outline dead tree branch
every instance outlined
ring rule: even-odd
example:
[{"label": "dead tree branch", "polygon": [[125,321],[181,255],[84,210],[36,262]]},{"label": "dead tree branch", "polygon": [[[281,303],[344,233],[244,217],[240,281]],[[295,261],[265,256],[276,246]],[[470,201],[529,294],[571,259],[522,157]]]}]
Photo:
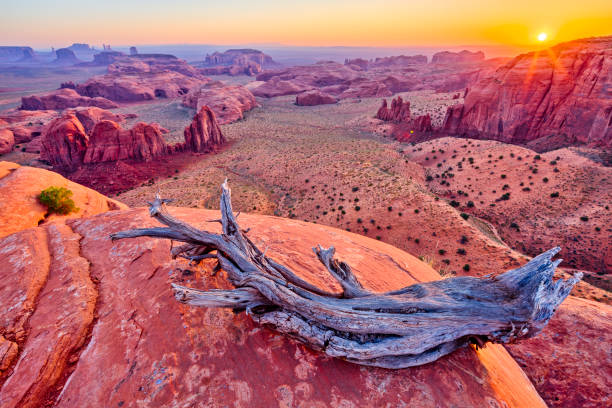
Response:
[{"label": "dead tree branch", "polygon": [[222,186],[221,207],[222,234],[216,234],[197,229],[171,216],[163,206],[169,201],[158,197],[151,203],[150,214],[167,227],[135,229],[112,234],[112,240],[147,236],[181,241],[183,245],[172,248],[172,255],[186,258],[196,262],[213,256],[236,289],[230,290],[199,290],[172,284],[177,300],[190,305],[210,307],[225,307],[243,310],[256,321],[299,340],[311,347],[332,356],[360,364],[391,368],[400,368],[425,364],[470,343],[482,344],[487,341],[505,343],[534,336],[542,329],[582,276],[579,272],[570,279],[553,281],[553,274],[560,260],[551,261],[560,248],[554,248],[536,257],[522,267],[488,278],[459,277],[412,285],[402,289],[385,293],[372,293],[363,287],[347,264],[334,258],[335,248],[324,249],[320,245],[313,249],[319,260],[342,286],[342,293],[332,293],[321,289],[302,279],[288,268],[270,259],[256,247],[240,228],[232,211],[230,190],[225,182]]}]

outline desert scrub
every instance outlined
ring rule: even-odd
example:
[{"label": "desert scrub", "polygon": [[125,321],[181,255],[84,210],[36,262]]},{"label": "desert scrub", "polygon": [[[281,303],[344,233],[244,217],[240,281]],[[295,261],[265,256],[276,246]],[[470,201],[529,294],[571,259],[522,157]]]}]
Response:
[{"label": "desert scrub", "polygon": [[54,213],[66,215],[72,212],[78,212],[79,210],[72,199],[73,192],[70,190],[64,187],[51,186],[41,192],[38,196],[39,201],[48,208],[48,213]]}]

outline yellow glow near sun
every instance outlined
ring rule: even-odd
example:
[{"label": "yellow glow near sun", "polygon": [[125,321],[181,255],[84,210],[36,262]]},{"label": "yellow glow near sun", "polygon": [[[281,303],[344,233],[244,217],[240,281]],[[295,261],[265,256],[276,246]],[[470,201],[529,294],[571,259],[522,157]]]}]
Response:
[{"label": "yellow glow near sun", "polygon": [[547,38],[547,34],[543,32],[539,34],[537,38],[538,38],[538,41],[542,42],[546,40]]}]

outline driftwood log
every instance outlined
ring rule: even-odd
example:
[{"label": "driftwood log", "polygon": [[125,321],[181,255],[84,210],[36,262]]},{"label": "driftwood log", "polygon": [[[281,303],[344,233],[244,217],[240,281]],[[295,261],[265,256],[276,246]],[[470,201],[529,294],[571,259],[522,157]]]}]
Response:
[{"label": "driftwood log", "polygon": [[522,267],[501,274],[484,277],[457,277],[417,284],[386,293],[372,293],[362,286],[347,264],[334,258],[334,248],[325,249],[320,246],[313,248],[319,260],[342,287],[342,293],[331,293],[306,282],[288,268],[272,260],[259,250],[240,228],[232,211],[230,190],[226,182],[222,186],[220,209],[222,233],[216,234],[195,228],[171,216],[163,205],[171,201],[158,197],[150,205],[150,214],[167,227],[135,229],[112,234],[112,240],[145,236],[170,239],[184,243],[171,250],[173,257],[180,256],[196,262],[206,258],[216,258],[220,267],[234,286],[233,290],[199,290],[172,284],[178,301],[194,306],[223,307],[243,310],[256,321],[301,341],[316,350],[359,364],[390,368],[403,368],[428,363],[470,343],[480,345],[487,341],[506,343],[533,336],[540,332],[582,275],[578,273],[568,280],[553,280],[553,274],[560,260],[551,261],[560,248],[554,248],[534,258]]}]

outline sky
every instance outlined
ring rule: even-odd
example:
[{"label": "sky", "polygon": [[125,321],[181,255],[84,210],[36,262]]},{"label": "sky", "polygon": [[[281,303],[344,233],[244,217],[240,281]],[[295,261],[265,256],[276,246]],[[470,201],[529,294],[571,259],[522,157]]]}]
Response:
[{"label": "sky", "polygon": [[74,42],[83,42],[98,46],[104,43],[114,45],[171,44],[273,44],[308,46],[379,46],[384,47],[486,45],[501,45],[523,48],[538,44],[537,35],[543,32],[548,34],[548,42],[555,43],[579,38],[612,34],[612,0],[387,0],[383,1],[369,0],[286,0],[282,1],[260,0],[19,0],[0,0],[0,45],[28,45],[38,48],[67,46]]}]

